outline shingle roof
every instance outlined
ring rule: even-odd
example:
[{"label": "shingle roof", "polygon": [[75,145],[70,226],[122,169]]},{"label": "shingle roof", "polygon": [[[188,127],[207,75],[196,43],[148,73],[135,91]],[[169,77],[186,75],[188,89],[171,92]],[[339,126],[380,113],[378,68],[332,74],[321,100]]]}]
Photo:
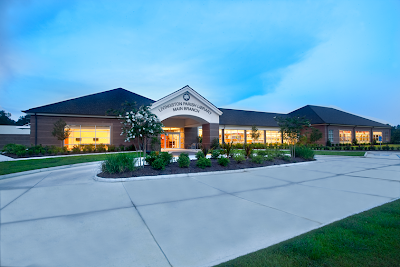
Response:
[{"label": "shingle roof", "polygon": [[383,127],[387,127],[387,125],[368,119],[352,114],[332,108],[319,106],[308,105],[303,107],[289,113],[288,115],[293,116],[293,115],[300,116],[306,116],[307,119],[310,120],[311,124],[334,124],[347,125],[366,126]]},{"label": "shingle roof", "polygon": [[274,118],[276,116],[280,116],[282,117],[287,116],[286,114],[272,113],[252,111],[239,110],[219,108],[223,113],[220,117],[219,125],[237,125],[250,126],[254,125],[259,126],[274,127],[278,127],[278,126]]},{"label": "shingle roof", "polygon": [[136,102],[138,106],[145,105],[149,105],[155,102],[155,101],[137,94],[131,92],[122,88],[118,88],[98,93],[80,97],[55,103],[34,108],[22,111],[26,113],[37,113],[60,114],[85,115],[92,115],[105,116],[109,109],[113,109],[117,110],[121,109],[121,105],[127,101],[130,102]]}]

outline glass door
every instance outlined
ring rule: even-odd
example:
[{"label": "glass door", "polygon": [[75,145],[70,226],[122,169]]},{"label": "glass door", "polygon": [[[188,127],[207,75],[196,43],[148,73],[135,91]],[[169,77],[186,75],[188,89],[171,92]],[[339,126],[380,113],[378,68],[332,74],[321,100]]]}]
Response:
[{"label": "glass door", "polygon": [[167,133],[161,135],[161,148],[168,148],[166,149],[173,148],[178,148],[182,147],[180,145],[180,133]]}]

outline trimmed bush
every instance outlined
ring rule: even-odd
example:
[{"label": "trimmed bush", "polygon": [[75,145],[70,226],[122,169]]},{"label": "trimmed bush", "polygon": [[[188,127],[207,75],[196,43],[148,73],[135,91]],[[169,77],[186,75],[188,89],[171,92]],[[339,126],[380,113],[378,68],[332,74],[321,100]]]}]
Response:
[{"label": "trimmed bush", "polygon": [[265,161],[265,157],[260,155],[256,155],[258,156],[253,156],[251,160],[252,162],[257,164],[261,164]]},{"label": "trimmed bush", "polygon": [[190,164],[190,160],[188,154],[186,153],[181,153],[178,158],[177,162],[180,168],[188,168]]},{"label": "trimmed bush", "polygon": [[173,155],[167,152],[161,152],[159,155],[162,160],[164,161],[165,165],[169,165],[171,162],[173,158]]},{"label": "trimmed bush", "polygon": [[198,151],[195,156],[198,161],[200,158],[205,158],[205,156],[203,152],[202,151]]},{"label": "trimmed bush", "polygon": [[160,158],[159,157],[159,152],[153,151],[145,157],[145,160],[151,167],[153,163],[156,159]]},{"label": "trimmed bush", "polygon": [[298,157],[308,160],[310,160],[314,159],[315,153],[313,150],[307,147],[301,146],[297,146],[295,152],[295,156]]},{"label": "trimmed bush", "polygon": [[196,165],[198,167],[204,169],[207,167],[211,167],[211,160],[204,157],[201,157],[197,160]]},{"label": "trimmed bush", "polygon": [[213,159],[217,159],[221,154],[221,150],[217,149],[213,150],[212,150],[211,154],[211,158]]},{"label": "trimmed bush", "polygon": [[261,156],[265,156],[264,157],[268,155],[270,153],[266,150],[260,150],[256,152],[257,154],[257,155]]},{"label": "trimmed bush", "polygon": [[132,155],[122,153],[120,154],[106,155],[106,160],[102,162],[101,167],[102,172],[111,174],[115,174],[124,172],[128,171],[132,171],[136,169],[135,165],[136,161],[136,158]]},{"label": "trimmed bush", "polygon": [[217,159],[219,165],[226,167],[230,162],[231,161],[227,158],[223,157],[219,158],[218,157],[218,161]]},{"label": "trimmed bush", "polygon": [[166,165],[166,163],[162,157],[159,157],[153,161],[151,165],[153,169],[160,170],[164,170]]}]

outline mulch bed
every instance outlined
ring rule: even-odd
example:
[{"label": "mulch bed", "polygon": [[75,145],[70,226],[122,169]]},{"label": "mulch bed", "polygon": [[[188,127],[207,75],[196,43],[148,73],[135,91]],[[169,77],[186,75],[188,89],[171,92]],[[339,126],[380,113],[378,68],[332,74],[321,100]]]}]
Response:
[{"label": "mulch bed", "polygon": [[277,159],[273,161],[266,161],[262,164],[258,164],[254,163],[250,160],[238,163],[231,159],[230,164],[226,167],[219,165],[216,159],[211,159],[212,166],[202,169],[196,166],[196,160],[191,160],[189,168],[180,168],[176,162],[170,164],[166,166],[164,170],[155,170],[150,166],[146,166],[143,168],[139,168],[134,171],[117,174],[99,173],[98,176],[104,178],[120,178],[137,177],[144,176],[167,175],[172,174],[193,173],[204,172],[221,171],[242,169],[249,168],[254,168],[275,165],[287,164],[290,163],[303,162],[308,161],[301,158],[295,158],[290,161],[279,160]]}]

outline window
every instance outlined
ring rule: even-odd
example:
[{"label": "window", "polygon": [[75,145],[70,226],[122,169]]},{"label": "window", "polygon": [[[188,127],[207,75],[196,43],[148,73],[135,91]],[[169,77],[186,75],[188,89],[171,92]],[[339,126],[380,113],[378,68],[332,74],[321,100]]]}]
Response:
[{"label": "window", "polygon": [[224,137],[225,143],[229,143],[233,142],[234,143],[244,143],[244,130],[226,130],[225,128],[224,133]]},{"label": "window", "polygon": [[264,131],[262,130],[258,130],[258,133],[260,133],[260,135],[258,139],[257,140],[253,140],[251,135],[252,133],[251,129],[247,130],[246,131],[246,137],[247,143],[264,143]]},{"label": "window", "polygon": [[382,137],[382,132],[373,132],[373,140],[376,140],[374,141],[379,142],[379,137],[383,138]]},{"label": "window", "polygon": [[386,131],[384,133],[384,140],[385,142],[389,142],[390,141],[389,137],[389,133],[390,132]]},{"label": "window", "polygon": [[333,143],[333,130],[329,130],[328,133],[328,138],[331,143]]},{"label": "window", "polygon": [[356,131],[356,139],[358,143],[369,143],[370,141],[370,132],[368,131]]},{"label": "window", "polygon": [[64,140],[64,144],[68,149],[72,149],[76,145],[87,145],[91,144],[96,145],[100,144],[109,145],[110,143],[110,126],[94,126],[74,125],[70,125],[69,127],[71,131],[69,138]]},{"label": "window", "polygon": [[281,143],[281,133],[278,131],[266,131],[266,143]]},{"label": "window", "polygon": [[339,130],[339,137],[340,143],[351,143],[352,139],[352,135],[351,131]]}]

